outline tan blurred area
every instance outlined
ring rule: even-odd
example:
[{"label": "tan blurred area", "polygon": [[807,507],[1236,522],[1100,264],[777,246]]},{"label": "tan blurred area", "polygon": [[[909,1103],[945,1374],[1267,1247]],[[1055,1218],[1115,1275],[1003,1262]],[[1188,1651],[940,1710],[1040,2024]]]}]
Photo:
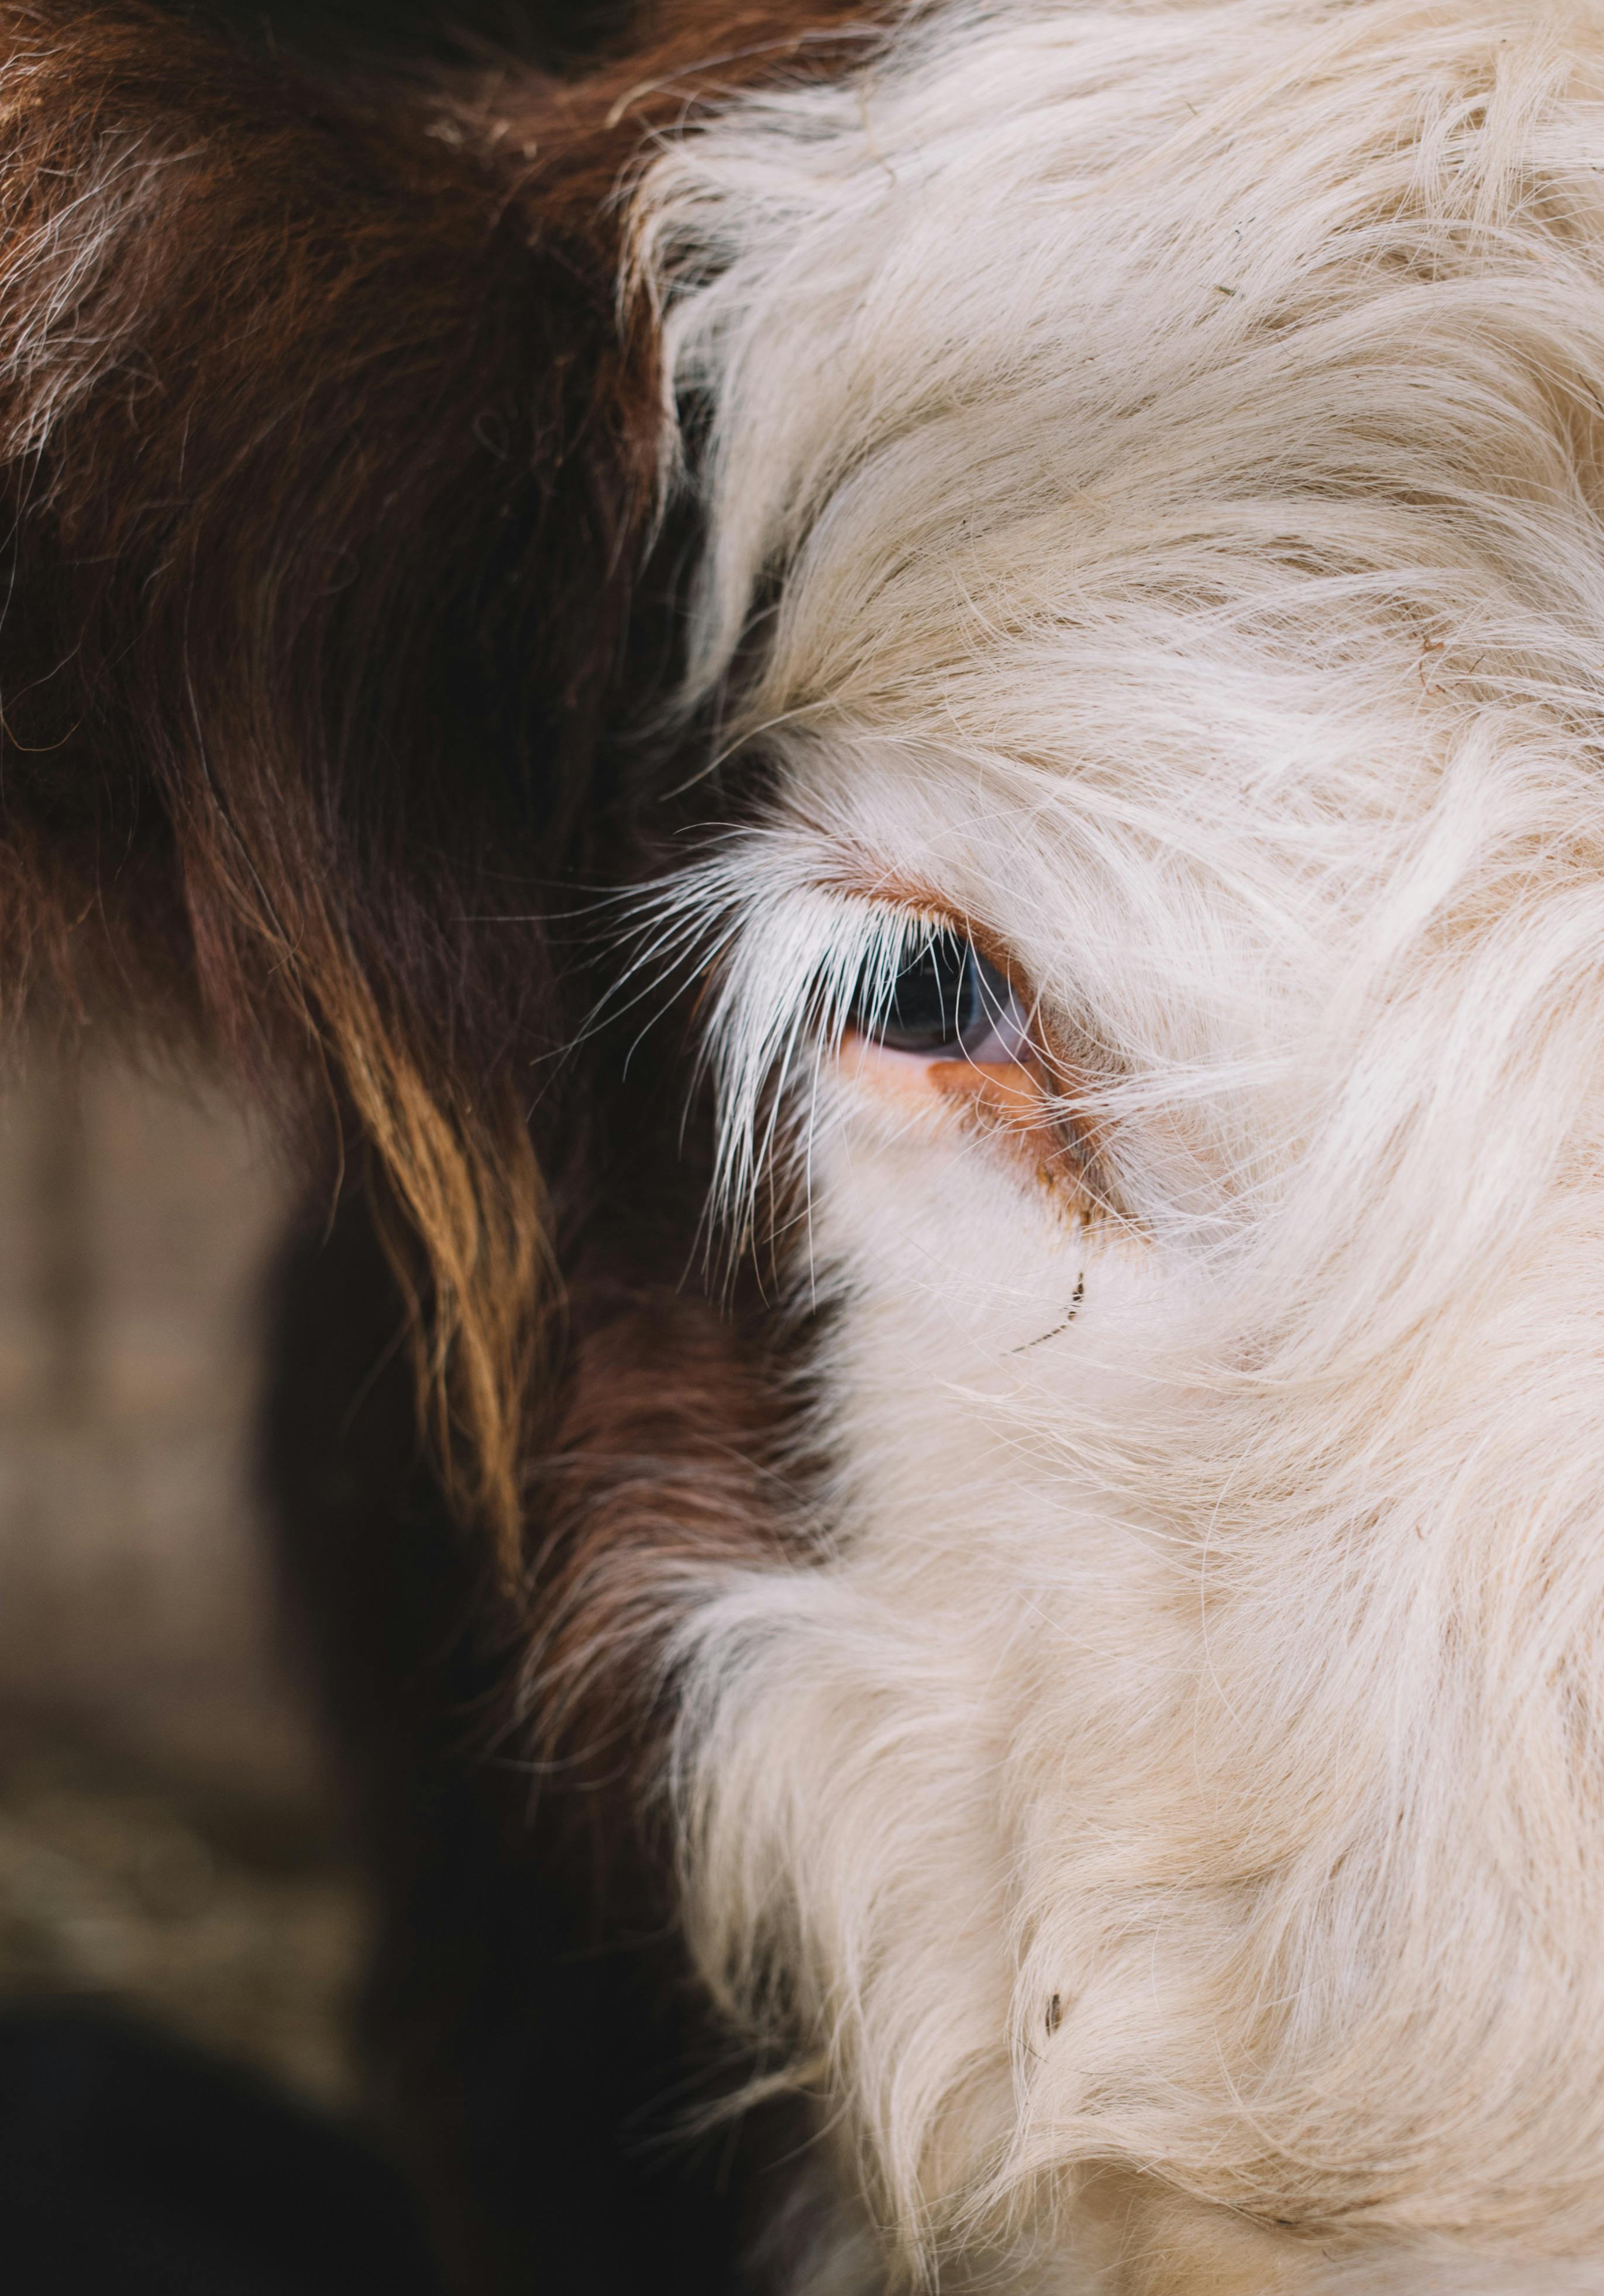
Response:
[{"label": "tan blurred area", "polygon": [[295,1675],[281,1645],[250,1469],[262,1277],[284,1213],[285,1184],[260,1137],[221,1094],[200,1080],[142,1074],[112,1052],[64,1053],[40,1038],[0,1094],[0,2008],[23,1998],[96,1998],[130,2009],[337,2105],[351,2095],[350,2000],[366,1922]]}]

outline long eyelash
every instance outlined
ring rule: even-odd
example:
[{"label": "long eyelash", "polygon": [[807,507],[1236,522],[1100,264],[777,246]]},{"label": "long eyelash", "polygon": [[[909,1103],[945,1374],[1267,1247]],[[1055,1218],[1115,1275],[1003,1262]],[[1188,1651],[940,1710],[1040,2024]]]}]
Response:
[{"label": "long eyelash", "polygon": [[672,994],[690,978],[705,976],[708,1020],[698,1067],[714,1078],[718,1123],[712,1214],[735,1250],[750,1243],[762,1184],[804,1167],[814,1128],[814,1095],[795,1089],[840,1042],[851,1017],[888,1012],[898,974],[950,925],[912,906],[872,900],[858,889],[820,881],[816,844],[785,830],[743,832],[696,866],[645,891],[634,906],[637,947],[622,984],[635,995]]}]

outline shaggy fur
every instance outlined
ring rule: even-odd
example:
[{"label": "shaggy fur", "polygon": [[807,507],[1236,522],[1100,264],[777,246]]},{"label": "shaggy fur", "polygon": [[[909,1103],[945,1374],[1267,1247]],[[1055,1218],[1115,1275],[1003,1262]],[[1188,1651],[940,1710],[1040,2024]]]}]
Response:
[{"label": "shaggy fur", "polygon": [[[71,1008],[190,1019],[262,1089],[291,1086],[377,1161],[394,1204],[392,1256],[416,1307],[421,1372],[460,1496],[515,1557],[536,1336],[549,1271],[529,1112],[585,1008],[562,994],[546,931],[563,878],[594,876],[635,791],[597,756],[608,709],[618,708],[629,603],[653,505],[661,423],[652,333],[619,320],[617,186],[661,113],[690,103],[708,35],[689,10],[665,37],[577,87],[522,70],[335,92],[192,32],[140,0],[42,0],[0,12],[0,480],[7,492],[7,609],[0,647],[5,770],[4,964],[14,998],[41,970]],[[719,84],[829,50],[827,8],[816,28],[748,12]]]},{"label": "shaggy fur", "polygon": [[[462,2285],[511,2291],[539,2264],[541,2232],[501,2237],[528,2137],[552,2271],[577,2286],[879,2292],[904,2278],[1066,2296],[1578,2296],[1604,2288],[1604,1565],[1598,1521],[1604,1169],[1604,14],[1559,0],[951,0],[883,14],[675,9],[577,78],[503,68],[315,83],[123,0],[0,13],[0,400],[13,570],[1,639],[8,980],[200,1030],[345,1168],[334,1237],[280,1341],[278,1491],[389,1904],[384,1978],[405,2095],[428,2158],[498,2156],[453,2205]],[[875,1033],[897,965],[942,926],[973,938],[1030,1015],[1028,1054],[984,1070],[887,1052]],[[646,2221],[627,2131],[708,2092],[730,2082],[806,2098],[819,2141],[790,2173],[765,2136]],[[392,1344],[410,1324],[432,1414],[437,1474],[406,1454]]]},{"label": "shaggy fur", "polygon": [[[658,121],[686,116],[717,42],[692,10],[581,84],[519,69],[317,79],[258,43],[223,44],[151,5],[45,1],[0,11],[0,408],[8,559],[0,643],[4,983],[11,1012],[46,988],[71,1015],[198,1041],[276,1106],[314,1176],[312,1201],[280,1282],[265,1468],[295,1612],[318,1665],[382,1920],[367,2016],[378,2107],[426,2185],[454,2285],[502,2295],[542,2276],[587,2292],[734,2288],[748,2231],[754,2142],[724,2137],[689,2161],[666,2129],[732,2049],[698,2005],[676,1937],[662,1843],[634,1819],[634,1774],[652,1758],[629,1672],[575,1685],[563,1622],[611,1627],[603,1583],[630,1609],[630,1554],[729,1543],[763,1472],[730,1464],[753,1409],[736,1333],[710,1305],[674,1307],[700,1194],[693,1158],[676,1178],[682,1096],[673,1076],[644,1097],[610,1037],[567,1058],[599,996],[597,886],[660,863],[679,816],[658,801],[678,771],[612,729],[660,683],[673,651],[657,579],[642,580],[663,430],[654,334],[619,308],[620,185]],[[832,55],[829,9],[814,20],[742,14],[716,83],[724,93],[773,67],[806,79]],[[540,1650],[563,1676],[512,1754],[527,1584]],[[419,1453],[405,1406],[409,1341],[433,1439]],[[683,1409],[690,1351],[704,1405]]]},{"label": "shaggy fur", "polygon": [[[765,816],[674,895],[669,914],[723,953],[713,1041],[724,1089],[725,1189],[739,1212],[775,1159],[807,1199],[790,1258],[807,1296],[833,1302],[821,1409],[837,1460],[814,1568],[724,1572],[680,1633],[683,1705],[673,1772],[694,1949],[732,2014],[793,2040],[905,2257],[1031,2288],[1604,2286],[1600,1415],[1604,530],[1604,22],[1592,9],[1386,0],[1127,0],[1129,4],[930,9],[844,85],[753,95],[662,153],[636,202],[633,260],[657,293],[710,530],[692,631],[691,697],[727,685],[724,740],[759,751],[776,792]],[[1031,987],[1041,1051],[1031,1112],[975,1121],[975,1101],[841,1029],[853,986],[932,915],[972,927]],[[1191,2260],[1142,2279],[1142,2177],[1300,2238],[1192,2224]]]}]

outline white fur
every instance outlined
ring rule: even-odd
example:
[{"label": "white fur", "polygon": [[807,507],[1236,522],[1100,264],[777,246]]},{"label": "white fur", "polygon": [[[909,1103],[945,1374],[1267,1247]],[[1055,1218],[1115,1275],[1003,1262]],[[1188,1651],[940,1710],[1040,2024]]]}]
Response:
[{"label": "white fur", "polygon": [[[685,1710],[675,1768],[695,1948],[732,2016],[780,2034],[822,2087],[842,2178],[897,2256],[954,2289],[1575,2292],[1604,2285],[1604,10],[1505,0],[1148,0],[1050,6],[999,4],[912,13],[871,66],[838,85],[743,97],[661,152],[638,195],[634,260],[662,303],[675,386],[708,439],[689,459],[711,533],[695,614],[693,699],[727,685],[724,728],[774,761],[773,813],[686,882],[679,912],[724,950],[713,1048],[726,1091],[725,1189],[737,1209],[804,1175],[808,1214],[787,1243],[799,1291],[833,1305],[819,1376],[836,1464],[815,1561],[711,1584],[682,1637]],[[1067,1062],[1066,1102],[1099,1140],[1095,1182],[1049,1187],[901,1073],[844,1057],[839,1021],[867,951],[883,966],[934,907],[969,920],[1013,954]]]}]

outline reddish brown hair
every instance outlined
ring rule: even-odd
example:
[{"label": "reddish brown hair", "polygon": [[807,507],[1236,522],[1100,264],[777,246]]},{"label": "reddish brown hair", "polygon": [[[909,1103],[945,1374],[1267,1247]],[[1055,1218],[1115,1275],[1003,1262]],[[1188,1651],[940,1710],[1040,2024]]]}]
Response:
[{"label": "reddish brown hair", "polygon": [[345,1142],[372,1154],[396,1214],[395,1258],[412,1292],[437,1434],[463,1495],[510,1543],[518,1519],[517,1462],[544,1283],[541,1197],[528,1111],[572,1013],[564,1011],[542,915],[593,850],[597,735],[616,699],[630,597],[651,517],[659,417],[651,340],[618,319],[618,188],[645,135],[708,87],[830,60],[818,16],[677,12],[671,32],[571,86],[522,72],[340,96],[134,4],[49,0],[0,17],[4,171],[0,180],[0,481],[6,490],[7,608],[0,636],[2,962],[14,996],[43,973],[71,1005],[186,1019],[263,1088],[336,1113]]}]

